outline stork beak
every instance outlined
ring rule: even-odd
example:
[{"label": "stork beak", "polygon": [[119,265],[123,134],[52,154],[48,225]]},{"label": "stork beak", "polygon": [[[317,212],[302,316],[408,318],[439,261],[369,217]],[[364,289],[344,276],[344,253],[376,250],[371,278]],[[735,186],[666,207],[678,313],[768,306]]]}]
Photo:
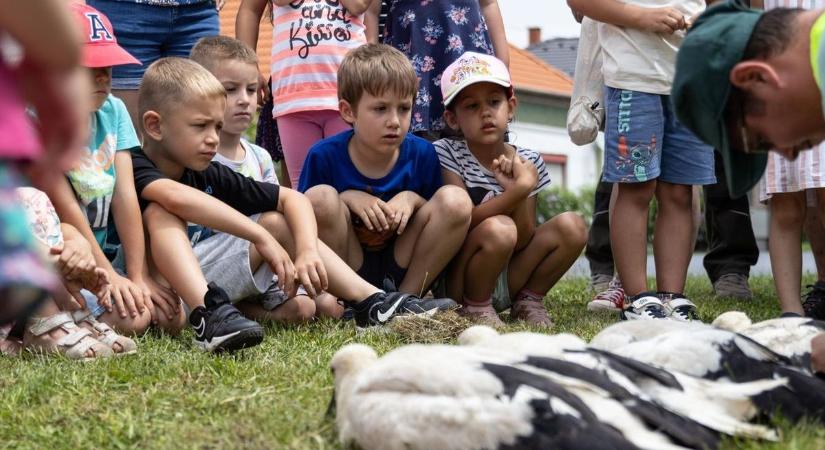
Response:
[{"label": "stork beak", "polygon": [[329,419],[331,419],[335,417],[336,411],[335,392],[335,388],[333,388],[333,394],[331,398],[325,413],[325,417]]}]

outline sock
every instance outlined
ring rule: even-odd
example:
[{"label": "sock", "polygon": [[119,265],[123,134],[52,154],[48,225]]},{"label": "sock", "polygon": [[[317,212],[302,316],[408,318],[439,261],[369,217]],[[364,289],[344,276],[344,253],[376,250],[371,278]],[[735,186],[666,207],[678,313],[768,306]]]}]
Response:
[{"label": "sock", "polygon": [[465,296],[463,299],[463,307],[468,311],[474,311],[491,308],[492,303],[492,298],[488,297],[483,300],[474,300],[470,299]]},{"label": "sock", "polygon": [[530,301],[543,302],[544,295],[540,293],[534,291],[527,288],[522,288],[516,295],[514,300],[515,302],[526,301]]}]

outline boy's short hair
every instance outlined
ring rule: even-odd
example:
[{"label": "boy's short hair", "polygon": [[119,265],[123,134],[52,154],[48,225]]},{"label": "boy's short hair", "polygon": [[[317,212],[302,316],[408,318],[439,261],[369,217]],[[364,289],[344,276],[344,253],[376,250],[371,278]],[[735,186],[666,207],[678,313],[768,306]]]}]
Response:
[{"label": "boy's short hair", "polygon": [[364,92],[377,96],[389,91],[396,93],[405,97],[414,98],[418,89],[418,78],[408,58],[400,51],[390,46],[383,44],[367,44],[349,51],[343,60],[338,70],[338,98],[346,101],[355,108]]},{"label": "boy's short hair", "polygon": [[149,110],[164,112],[167,106],[173,104],[179,104],[193,97],[226,97],[226,92],[222,84],[207,69],[195,62],[188,59],[177,57],[165,57],[156,61],[148,67],[143,77],[139,91],[138,107],[140,118]]},{"label": "boy's short hair", "polygon": [[258,66],[258,60],[256,52],[243,42],[237,39],[224,36],[212,36],[199,39],[190,52],[190,59],[202,65],[212,72],[222,61],[231,60],[238,61]]}]

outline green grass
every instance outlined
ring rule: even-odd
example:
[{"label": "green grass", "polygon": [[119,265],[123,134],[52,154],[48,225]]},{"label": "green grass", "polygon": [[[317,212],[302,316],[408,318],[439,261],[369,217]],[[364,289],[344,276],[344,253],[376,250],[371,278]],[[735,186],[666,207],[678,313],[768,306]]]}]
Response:
[{"label": "green grass", "polygon": [[[400,334],[372,333],[357,335],[351,324],[324,321],[313,325],[289,328],[269,325],[263,345],[228,358],[200,354],[189,345],[190,331],[178,339],[152,334],[139,338],[140,354],[125,358],[85,363],[28,355],[21,359],[0,358],[0,448],[28,449],[121,448],[243,448],[338,449],[334,424],[323,416],[333,391],[328,362],[335,351],[347,342],[365,342],[383,353],[403,343]],[[587,314],[584,307],[591,294],[584,279],[562,281],[547,297],[559,331],[573,332],[588,339],[615,319]],[[754,321],[777,316],[778,311],[771,279],[766,277],[751,279],[756,296],[752,303],[713,299],[707,278],[690,278],[687,292],[699,305],[702,318],[706,321],[731,308],[746,311]],[[770,449],[825,449],[825,429],[811,424],[781,424],[783,442],[772,444],[749,441],[728,441],[725,448]]]}]

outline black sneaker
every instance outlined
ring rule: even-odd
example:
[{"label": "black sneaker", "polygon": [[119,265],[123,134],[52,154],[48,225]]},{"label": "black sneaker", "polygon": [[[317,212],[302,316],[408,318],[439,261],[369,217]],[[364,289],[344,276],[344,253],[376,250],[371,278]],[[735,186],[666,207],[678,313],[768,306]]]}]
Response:
[{"label": "black sneaker", "polygon": [[809,290],[803,298],[803,308],[806,317],[813,318],[817,320],[825,320],[825,281],[818,281],[812,285],[808,285]]},{"label": "black sneaker", "polygon": [[205,307],[198,307],[191,312],[189,320],[195,332],[194,343],[199,349],[213,353],[230,352],[257,345],[262,342],[264,333],[262,326],[255,322],[244,317],[231,303],[225,291],[213,283],[209,283],[208,290],[204,297]]},{"label": "black sneaker", "polygon": [[431,315],[438,311],[454,309],[458,306],[456,302],[448,298],[440,298],[422,299],[414,295],[398,292],[380,292],[372,295],[362,302],[352,305],[355,320],[358,327],[366,327],[386,324],[394,317],[398,315],[417,315],[422,314]]}]

